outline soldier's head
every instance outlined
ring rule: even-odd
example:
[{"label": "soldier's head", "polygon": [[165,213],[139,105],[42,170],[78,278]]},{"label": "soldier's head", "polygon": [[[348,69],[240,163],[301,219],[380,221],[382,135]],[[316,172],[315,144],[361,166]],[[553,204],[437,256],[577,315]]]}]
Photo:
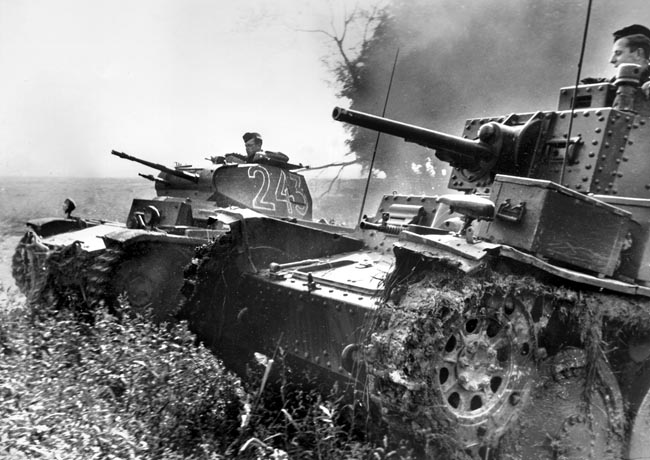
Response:
[{"label": "soldier's head", "polygon": [[262,142],[263,144],[262,138],[260,134],[255,132],[248,132],[243,135],[244,141],[247,155],[251,156],[258,152],[262,150]]},{"label": "soldier's head", "polygon": [[621,29],[614,32],[614,43],[610,60],[616,69],[620,64],[636,64],[641,66],[643,71],[648,69],[650,54],[650,29],[638,24],[634,24]]}]

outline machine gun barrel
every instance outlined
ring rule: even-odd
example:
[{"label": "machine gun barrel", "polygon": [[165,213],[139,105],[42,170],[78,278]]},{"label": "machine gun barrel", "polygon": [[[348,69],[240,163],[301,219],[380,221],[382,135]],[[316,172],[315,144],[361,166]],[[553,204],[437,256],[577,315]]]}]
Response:
[{"label": "machine gun barrel", "polygon": [[437,157],[452,164],[470,168],[481,162],[488,161],[496,156],[495,152],[487,145],[479,141],[470,140],[424,128],[353,110],[335,107],[331,116],[336,120],[403,138],[407,142],[412,142],[431,149],[435,149]]},{"label": "machine gun barrel", "polygon": [[135,157],[129,155],[118,151],[112,150],[111,154],[115,155],[123,159],[124,159],[136,162],[175,176],[198,184],[199,179],[198,175],[175,169],[169,168],[163,165],[151,162]]}]

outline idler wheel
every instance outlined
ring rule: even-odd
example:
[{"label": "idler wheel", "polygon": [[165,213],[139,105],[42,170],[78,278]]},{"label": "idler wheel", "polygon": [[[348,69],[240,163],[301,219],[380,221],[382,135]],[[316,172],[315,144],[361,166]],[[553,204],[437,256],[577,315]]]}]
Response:
[{"label": "idler wheel", "polygon": [[505,297],[495,296],[488,299],[489,308],[478,314],[462,316],[445,325],[443,339],[439,342],[437,358],[434,367],[436,373],[434,381],[451,425],[456,427],[456,435],[462,446],[476,457],[487,458],[496,445],[500,436],[507,430],[511,422],[525,404],[536,373],[536,368],[532,355],[536,348],[533,321],[524,303],[513,296]]},{"label": "idler wheel", "polygon": [[45,265],[48,253],[48,248],[41,243],[37,235],[32,231],[28,231],[19,242],[12,258],[12,275],[19,290],[30,300],[36,298],[47,276]]},{"label": "idler wheel", "polygon": [[540,366],[540,373],[531,391],[530,402],[520,415],[517,422],[500,441],[499,459],[515,459],[548,460],[561,458],[567,460],[590,459],[623,459],[623,427],[624,421],[622,397],[615,377],[604,361],[599,360],[595,363],[590,363],[594,372],[588,376],[588,361],[584,350],[572,348],[563,350]]}]

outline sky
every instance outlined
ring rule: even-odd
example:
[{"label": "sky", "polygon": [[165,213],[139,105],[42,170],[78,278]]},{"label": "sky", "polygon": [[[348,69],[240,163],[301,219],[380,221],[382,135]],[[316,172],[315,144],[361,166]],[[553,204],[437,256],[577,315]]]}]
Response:
[{"label": "sky", "polygon": [[333,106],[346,102],[337,99],[332,75],[321,61],[331,45],[325,35],[297,30],[327,28],[342,10],[341,3],[313,0],[246,0],[228,1],[206,0],[0,0],[0,175],[41,176],[129,176],[148,169],[110,155],[112,149],[171,166],[176,162],[207,167],[206,156],[243,151],[242,133],[252,130],[263,134],[265,149],[287,153],[293,162],[314,166],[343,159],[345,135],[342,125],[330,119]]},{"label": "sky", "polygon": [[[298,29],[328,29],[331,23],[339,24],[345,7],[373,5],[381,0],[10,0],[0,0],[0,176],[26,176],[129,177],[149,169],[109,155],[113,149],[170,166],[177,162],[207,167],[206,156],[243,151],[242,133],[252,130],[263,134],[265,149],[284,152],[294,162],[314,166],[346,159],[345,133],[343,125],[330,119],[333,106],[348,104],[337,98],[332,74],[321,61],[331,50],[331,44],[323,34],[302,32]],[[645,0],[619,0],[625,8],[612,7],[613,0],[595,0],[590,33],[592,47],[587,49],[586,75],[612,75],[608,60],[611,30],[633,22],[650,23]],[[571,0],[586,5],[588,0]]]}]

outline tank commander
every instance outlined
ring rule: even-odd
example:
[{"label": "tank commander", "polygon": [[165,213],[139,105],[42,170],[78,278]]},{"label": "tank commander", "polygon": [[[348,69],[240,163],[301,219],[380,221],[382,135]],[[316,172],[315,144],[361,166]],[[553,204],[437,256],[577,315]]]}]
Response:
[{"label": "tank commander", "polygon": [[634,24],[613,32],[614,42],[610,62],[616,69],[622,64],[638,64],[641,68],[641,83],[643,84],[650,79],[649,61],[650,55],[650,29],[638,24]]},{"label": "tank commander", "polygon": [[259,156],[264,154],[264,151],[262,149],[263,140],[260,134],[255,132],[248,132],[243,135],[243,139],[245,144],[246,154],[246,162],[253,162],[257,159],[259,159]]},{"label": "tank commander", "polygon": [[[610,59],[610,63],[617,69],[621,64],[638,64],[641,68],[641,76],[640,80],[641,86],[647,97],[650,93],[650,71],[649,67],[650,49],[650,29],[642,25],[634,24],[620,29],[613,33],[614,42]],[[582,80],[582,83],[588,84],[592,83],[613,82],[616,78],[597,78],[589,77]]]},{"label": "tank commander", "polygon": [[256,161],[263,157],[265,153],[262,148],[263,141],[261,135],[255,132],[246,132],[242,137],[245,145],[246,155],[243,155],[235,153],[230,153],[223,156],[213,156],[207,159],[216,164],[231,163],[251,163]]}]

